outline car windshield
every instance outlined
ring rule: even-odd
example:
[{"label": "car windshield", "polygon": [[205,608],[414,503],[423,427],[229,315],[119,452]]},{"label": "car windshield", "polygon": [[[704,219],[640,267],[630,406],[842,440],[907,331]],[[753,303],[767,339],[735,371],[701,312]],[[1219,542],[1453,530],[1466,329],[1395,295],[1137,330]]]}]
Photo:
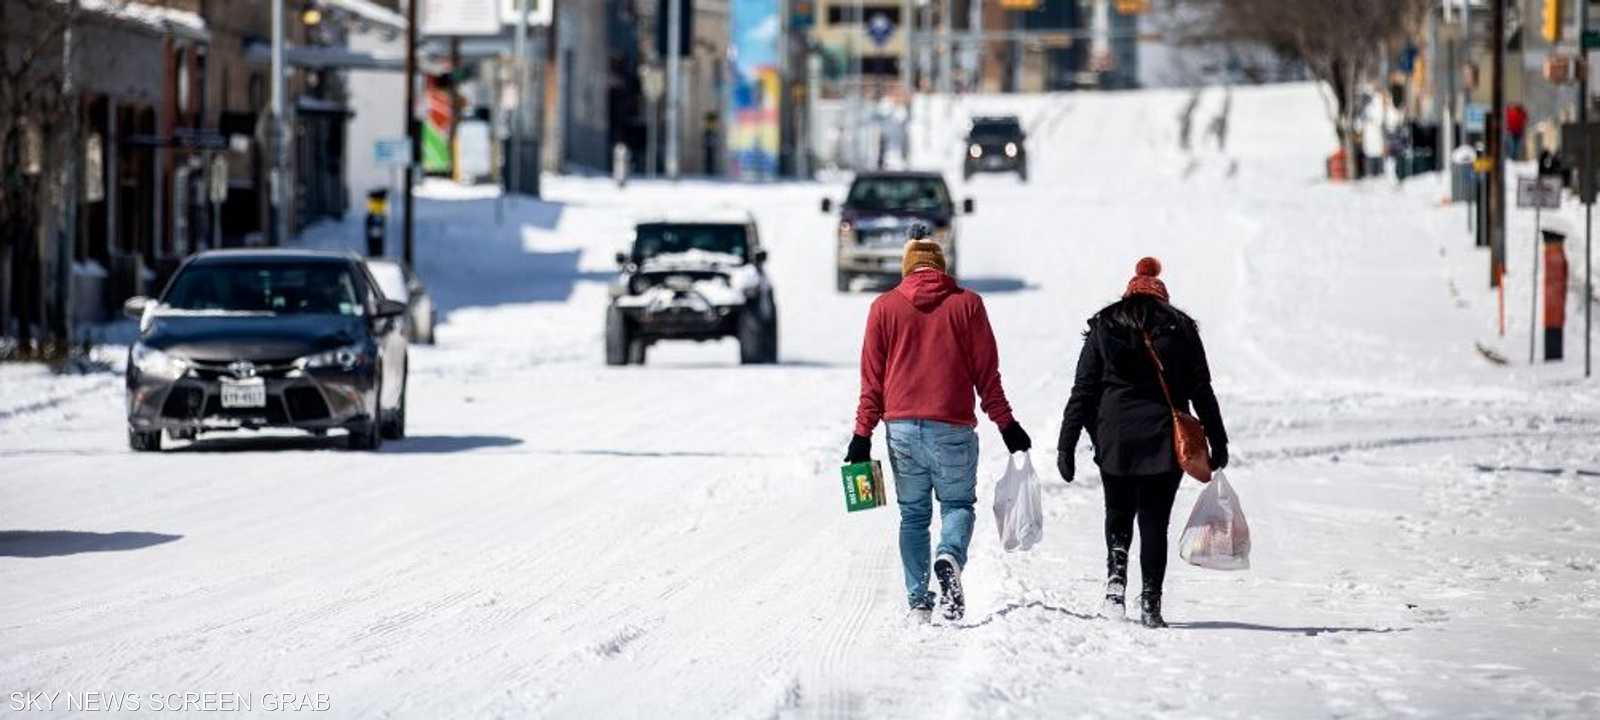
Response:
[{"label": "car windshield", "polygon": [[1006,119],[1002,120],[985,120],[975,121],[970,132],[970,136],[976,138],[1000,138],[1013,139],[1021,136],[1022,132],[1018,122],[1014,119]]},{"label": "car windshield", "polygon": [[742,262],[749,256],[745,226],[732,224],[645,224],[637,227],[634,249],[635,260],[642,261],[661,255],[698,251],[730,255]]},{"label": "car windshield", "polygon": [[939,177],[874,177],[857,179],[851,187],[846,204],[854,209],[872,211],[904,210],[930,212],[948,211],[952,206],[945,183]]},{"label": "car windshield", "polygon": [[372,262],[368,261],[367,266],[384,297],[401,302],[409,302],[409,293],[403,268],[398,263],[390,262]]},{"label": "car windshield", "polygon": [[360,316],[363,312],[353,275],[347,266],[333,263],[230,263],[200,263],[189,266],[176,277],[162,304],[167,308],[186,311],[243,312],[260,312],[278,314],[334,314]]}]

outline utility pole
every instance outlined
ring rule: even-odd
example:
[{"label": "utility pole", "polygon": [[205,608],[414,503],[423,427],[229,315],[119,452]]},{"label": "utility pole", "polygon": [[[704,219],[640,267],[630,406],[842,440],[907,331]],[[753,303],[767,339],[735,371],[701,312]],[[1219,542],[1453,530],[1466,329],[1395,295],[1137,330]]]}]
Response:
[{"label": "utility pole", "polygon": [[1493,0],[1490,37],[1492,54],[1491,89],[1491,109],[1486,124],[1486,148],[1491,160],[1488,203],[1490,255],[1490,287],[1500,288],[1504,269],[1505,247],[1505,214],[1504,100],[1505,0]]},{"label": "utility pole", "polygon": [[668,19],[666,73],[665,171],[669,180],[677,180],[679,177],[680,87],[680,62],[683,0],[668,0]]},{"label": "utility pole", "polygon": [[271,96],[270,105],[272,132],[272,164],[269,176],[269,194],[271,209],[270,227],[271,245],[282,246],[287,235],[288,201],[287,140],[285,102],[284,52],[285,17],[284,0],[273,0],[271,22],[272,28],[271,51]]},{"label": "utility pole", "polygon": [[938,49],[939,53],[938,90],[941,94],[948,95],[952,90],[951,78],[953,62],[953,48],[951,40],[951,36],[953,9],[953,0],[944,0],[939,15],[940,24]]},{"label": "utility pole", "polygon": [[65,154],[66,186],[63,195],[62,231],[59,236],[56,251],[56,311],[55,328],[60,334],[59,341],[68,349],[72,343],[72,283],[73,275],[72,268],[78,231],[78,207],[83,189],[83,145],[80,128],[80,109],[73,58],[74,42],[74,28],[79,7],[79,0],[69,0],[66,21],[63,32],[62,83],[63,101],[67,111],[67,148]]},{"label": "utility pole", "polygon": [[513,80],[516,85],[516,102],[509,130],[510,150],[508,154],[511,165],[510,182],[507,193],[520,193],[522,186],[521,177],[523,169],[523,151],[525,89],[527,72],[527,58],[525,38],[528,10],[528,0],[519,0],[513,33]]},{"label": "utility pole", "polygon": [[982,58],[986,46],[982,36],[983,30],[983,2],[973,1],[968,3],[968,30],[970,38],[966,55],[970,80],[969,92],[980,92],[982,85],[982,78],[981,74]]},{"label": "utility pole", "polygon": [[1578,3],[1578,29],[1580,52],[1578,98],[1578,124],[1583,134],[1583,152],[1580,168],[1582,179],[1579,185],[1585,203],[1584,258],[1585,292],[1584,297],[1585,337],[1585,378],[1591,377],[1592,367],[1591,351],[1592,317],[1592,308],[1594,301],[1591,260],[1593,215],[1593,198],[1592,189],[1595,178],[1594,169],[1591,165],[1592,157],[1592,138],[1588,124],[1589,90],[1589,49],[1583,46],[1583,35],[1587,31],[1589,2],[1582,0]]},{"label": "utility pole", "polygon": [[[414,197],[415,167],[421,155],[418,129],[415,112],[416,102],[417,26],[417,7],[422,0],[408,0],[407,7],[404,114],[410,157],[404,168],[403,191],[404,220],[403,233],[403,261],[409,267],[414,265]],[[282,0],[275,0],[281,13]]]}]

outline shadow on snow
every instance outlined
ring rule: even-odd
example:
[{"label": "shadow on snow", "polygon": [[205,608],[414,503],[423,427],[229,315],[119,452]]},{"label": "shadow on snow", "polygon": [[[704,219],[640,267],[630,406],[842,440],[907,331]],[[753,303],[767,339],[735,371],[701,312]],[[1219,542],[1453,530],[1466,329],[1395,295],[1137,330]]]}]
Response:
[{"label": "shadow on snow", "polygon": [[[300,436],[235,437],[202,438],[186,446],[172,449],[172,453],[254,452],[308,450],[337,450],[346,447],[346,438],[341,435],[317,436]],[[462,452],[483,448],[507,447],[522,444],[522,440],[518,438],[490,435],[411,435],[402,439],[386,441],[378,454],[442,454]]]},{"label": "shadow on snow", "polygon": [[19,531],[0,531],[0,557],[39,558],[72,555],[84,553],[134,550],[175,541],[184,536],[149,532],[124,531],[105,533],[59,530],[49,531]]}]

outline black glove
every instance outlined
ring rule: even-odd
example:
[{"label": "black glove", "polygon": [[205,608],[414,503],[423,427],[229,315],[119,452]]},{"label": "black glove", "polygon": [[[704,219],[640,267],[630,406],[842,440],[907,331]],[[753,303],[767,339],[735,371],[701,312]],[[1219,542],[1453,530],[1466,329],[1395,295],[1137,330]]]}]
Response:
[{"label": "black glove", "polygon": [[1031,439],[1018,422],[1015,421],[1000,431],[1009,453],[1025,452],[1031,449]]},{"label": "black glove", "polygon": [[1057,464],[1058,471],[1064,481],[1071,483],[1075,475],[1075,457],[1073,452],[1064,451],[1058,451]]},{"label": "black glove", "polygon": [[1222,470],[1228,465],[1229,459],[1229,452],[1226,443],[1219,445],[1214,445],[1211,449],[1211,455],[1210,462],[1212,470]]},{"label": "black glove", "polygon": [[844,462],[850,464],[869,461],[871,452],[871,440],[870,436],[853,435],[848,447]]}]

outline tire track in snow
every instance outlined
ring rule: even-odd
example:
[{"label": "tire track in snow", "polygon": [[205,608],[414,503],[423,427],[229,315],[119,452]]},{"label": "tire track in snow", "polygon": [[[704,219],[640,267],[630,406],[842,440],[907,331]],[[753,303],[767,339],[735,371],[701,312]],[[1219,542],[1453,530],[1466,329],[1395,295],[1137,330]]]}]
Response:
[{"label": "tire track in snow", "polygon": [[878,580],[888,570],[893,546],[890,542],[879,542],[875,551],[863,561],[852,563],[843,587],[831,609],[835,617],[842,618],[830,631],[814,670],[815,684],[820,692],[819,702],[808,716],[824,718],[846,718],[858,716],[860,698],[850,684],[851,671],[850,654],[878,598]]}]

